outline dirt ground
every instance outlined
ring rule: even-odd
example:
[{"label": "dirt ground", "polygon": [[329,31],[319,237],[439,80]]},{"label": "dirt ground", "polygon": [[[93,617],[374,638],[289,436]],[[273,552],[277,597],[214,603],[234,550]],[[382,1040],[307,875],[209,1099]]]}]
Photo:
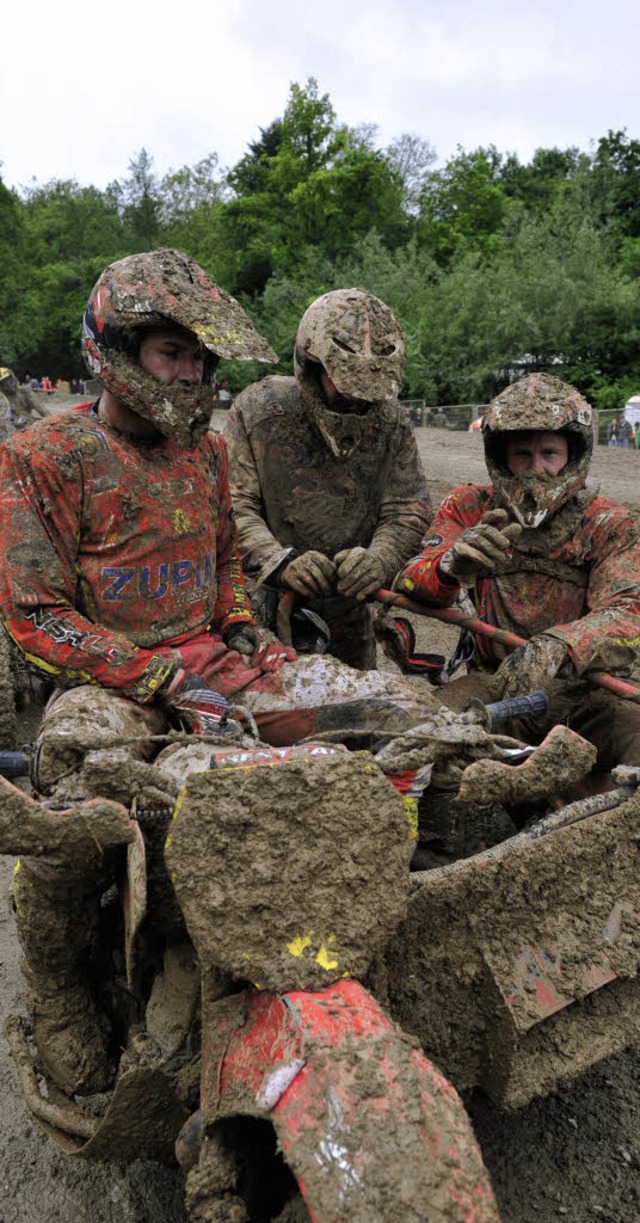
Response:
[{"label": "dirt ground", "polygon": [[[591,1219],[606,1223],[637,1223],[640,1219],[640,1055],[633,1049],[598,1065],[572,1085],[517,1112],[505,1116],[478,1094],[466,1102],[491,1176],[504,1223],[587,1223]],[[116,1217],[124,1223],[184,1223],[182,1176],[177,1171],[142,1162],[89,1164],[61,1154],[30,1119],[21,1098],[4,1036],[0,1039],[0,1223],[110,1223]],[[477,435],[424,428],[416,431],[435,505],[454,484],[485,481],[481,442]],[[603,493],[640,510],[640,453],[598,448],[591,473],[600,480]],[[8,905],[0,903],[0,1019],[20,1009],[22,998],[17,944]],[[455,637],[451,630],[434,624],[427,648],[447,650]],[[11,882],[12,861],[0,859],[0,887],[4,898]],[[25,740],[33,734],[33,727],[24,725]]]}]

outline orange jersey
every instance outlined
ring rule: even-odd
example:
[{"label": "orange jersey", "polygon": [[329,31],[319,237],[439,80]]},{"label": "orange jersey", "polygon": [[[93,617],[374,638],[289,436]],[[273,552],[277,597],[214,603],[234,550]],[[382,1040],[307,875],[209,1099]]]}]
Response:
[{"label": "orange jersey", "polygon": [[31,661],[52,673],[61,684],[95,682],[141,701],[151,697],[168,672],[167,651],[157,655],[153,647],[182,642],[210,625],[218,632],[236,621],[253,623],[235,545],[225,442],[218,434],[208,434],[196,449],[185,450],[165,439],[149,445],[105,425],[88,405],[51,417],[13,438],[0,451],[0,609],[9,634]]},{"label": "orange jersey", "polygon": [[[527,638],[546,631],[565,642],[579,674],[592,665],[603,671],[631,670],[640,652],[640,533],[636,517],[623,507],[605,497],[594,496],[581,511],[575,506],[563,508],[534,530],[526,531],[494,575],[476,580],[474,596],[479,616],[488,623]],[[452,604],[459,591],[458,585],[439,576],[438,561],[468,527],[475,526],[483,514],[497,505],[493,486],[464,485],[453,490],[438,509],[423,545],[423,552],[403,569],[402,591],[433,604]],[[489,637],[476,637],[478,660],[492,669],[507,653],[504,648]],[[561,530],[565,508],[571,512],[571,525]]]}]

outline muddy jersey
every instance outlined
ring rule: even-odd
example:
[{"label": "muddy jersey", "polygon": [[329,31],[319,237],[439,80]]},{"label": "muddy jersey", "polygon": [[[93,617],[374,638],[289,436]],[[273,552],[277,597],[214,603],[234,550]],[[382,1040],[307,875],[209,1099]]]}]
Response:
[{"label": "muddy jersey", "polygon": [[154,654],[154,646],[179,642],[211,625],[218,633],[233,622],[252,621],[235,544],[225,444],[219,435],[209,434],[195,450],[185,450],[164,439],[149,446],[106,426],[87,405],[46,419],[23,434],[16,434],[0,449],[0,610],[7,630],[30,660],[56,676],[60,684],[95,682],[143,701],[152,696],[171,668],[166,655]]},{"label": "muddy jersey", "polygon": [[[565,642],[578,674],[591,667],[608,671],[631,671],[640,656],[640,532],[637,518],[621,505],[586,490],[534,530],[526,530],[494,575],[476,580],[474,596],[480,617],[488,623],[527,638],[545,632]],[[497,505],[493,486],[466,486],[455,489],[444,501],[432,523],[421,554],[404,569],[399,589],[408,594],[415,592],[422,600],[443,606],[452,603],[460,589],[457,584],[440,579],[437,562],[467,528],[476,525],[483,514]],[[494,668],[508,652],[489,637],[477,636],[477,655],[482,664]]]},{"label": "muddy jersey", "polygon": [[231,482],[237,521],[239,550],[247,573],[263,581],[287,557],[287,550],[318,550],[332,558],[338,551],[357,546],[368,547],[384,562],[387,582],[418,548],[430,517],[430,500],[412,429],[398,403],[378,404],[367,419],[358,446],[343,458],[333,454],[305,411],[295,378],[269,377],[243,391],[230,410],[225,433],[229,449]]}]

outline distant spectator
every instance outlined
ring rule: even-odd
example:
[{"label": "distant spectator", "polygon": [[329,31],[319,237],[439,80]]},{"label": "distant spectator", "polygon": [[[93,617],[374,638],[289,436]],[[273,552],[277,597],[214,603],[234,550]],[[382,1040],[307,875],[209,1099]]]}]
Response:
[{"label": "distant spectator", "polygon": [[233,395],[230,389],[228,379],[222,379],[219,384],[217,394],[218,400],[221,406],[226,408],[230,407],[233,402]]},{"label": "distant spectator", "polygon": [[30,380],[30,388],[34,390],[41,390],[41,382],[35,377]]},{"label": "distant spectator", "polygon": [[31,388],[20,384],[16,376],[10,368],[0,366],[0,398],[9,409],[0,414],[4,422],[1,440],[15,429],[20,430],[29,426],[39,419],[47,415],[47,411],[32,393]]},{"label": "distant spectator", "polygon": [[48,375],[44,375],[41,380],[41,388],[43,392],[49,393],[53,393],[53,387],[50,379]]},{"label": "distant spectator", "polygon": [[618,420],[617,437],[617,443],[619,447],[628,448],[633,439],[633,429],[629,420],[623,416]]}]

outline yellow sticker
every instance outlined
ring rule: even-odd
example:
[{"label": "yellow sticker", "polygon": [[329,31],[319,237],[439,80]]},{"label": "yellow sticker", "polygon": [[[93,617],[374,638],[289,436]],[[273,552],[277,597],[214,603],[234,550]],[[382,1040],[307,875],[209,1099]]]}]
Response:
[{"label": "yellow sticker", "polygon": [[303,954],[307,947],[311,945],[311,935],[304,935],[296,938],[287,944],[287,949],[291,954],[297,958],[300,958]]},{"label": "yellow sticker", "polygon": [[[319,965],[326,970],[333,970],[337,968],[339,961],[336,959],[331,959],[330,954],[325,943],[322,943],[319,950],[314,958]],[[335,937],[336,936],[329,936],[328,942],[334,941]]]},{"label": "yellow sticker", "polygon": [[402,797],[409,826],[409,841],[416,841],[418,836],[418,799],[415,797],[404,795]]}]

